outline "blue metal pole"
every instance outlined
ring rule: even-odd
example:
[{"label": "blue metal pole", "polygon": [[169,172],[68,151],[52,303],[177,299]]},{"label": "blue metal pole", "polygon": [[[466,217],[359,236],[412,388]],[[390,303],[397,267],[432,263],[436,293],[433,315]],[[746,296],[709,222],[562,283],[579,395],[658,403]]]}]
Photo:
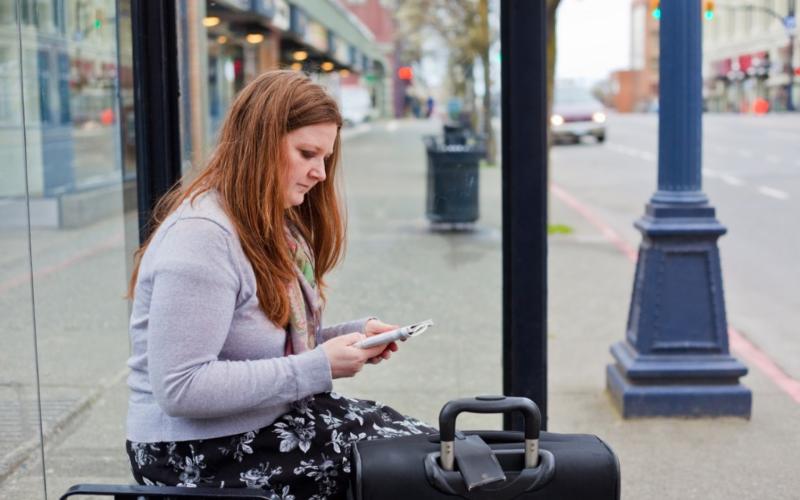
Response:
[{"label": "blue metal pole", "polygon": [[715,218],[715,211],[702,191],[701,176],[702,106],[701,84],[702,21],[700,0],[662,1],[660,52],[659,154],[658,188],[646,207],[645,214],[634,224],[642,235],[625,339],[610,347],[615,363],[607,367],[607,386],[623,416],[714,416],[727,415],[749,417],[751,410],[751,392],[738,382],[748,369],[729,354],[726,316],[717,239],[727,231]]},{"label": "blue metal pole", "polygon": [[659,155],[658,190],[653,198],[656,202],[707,202],[701,190],[702,102],[701,88],[702,54],[702,26],[698,0],[682,0],[677,2],[663,2],[660,32],[660,54]]}]

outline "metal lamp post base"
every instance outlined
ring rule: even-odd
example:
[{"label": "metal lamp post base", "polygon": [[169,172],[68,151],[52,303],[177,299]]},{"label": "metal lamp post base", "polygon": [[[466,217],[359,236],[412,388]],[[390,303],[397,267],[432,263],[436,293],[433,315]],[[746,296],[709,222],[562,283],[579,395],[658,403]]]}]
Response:
[{"label": "metal lamp post base", "polygon": [[625,340],[612,346],[612,352],[618,363],[607,365],[606,384],[614,402],[624,418],[670,416],[690,417],[731,416],[749,418],[751,413],[752,397],[750,390],[738,382],[738,378],[747,372],[747,368],[730,356],[718,355],[696,356],[692,355],[640,356]]},{"label": "metal lamp post base", "polygon": [[624,417],[661,416],[727,416],[750,417],[752,393],[738,381],[748,369],[729,354],[726,316],[717,240],[726,230],[715,218],[714,210],[695,192],[696,199],[678,201],[659,192],[647,207],[646,214],[635,224],[643,236],[637,266],[625,340],[612,345],[611,350],[615,363],[607,367],[607,386]]}]

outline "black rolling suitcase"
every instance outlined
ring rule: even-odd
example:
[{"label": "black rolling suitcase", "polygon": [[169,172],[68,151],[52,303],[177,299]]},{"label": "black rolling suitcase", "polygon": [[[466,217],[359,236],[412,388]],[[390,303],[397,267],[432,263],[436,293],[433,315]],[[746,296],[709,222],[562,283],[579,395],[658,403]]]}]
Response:
[{"label": "black rolling suitcase", "polygon": [[[619,463],[613,451],[599,438],[591,435],[540,433],[541,418],[538,408],[530,399],[499,396],[471,398],[449,401],[440,412],[440,433],[358,442],[352,446],[352,475],[351,494],[355,500],[403,500],[448,499],[499,500],[514,499],[603,500],[620,498],[620,476]],[[489,413],[506,413],[517,410],[525,415],[525,432],[488,431],[456,432],[455,421],[460,412]]]}]

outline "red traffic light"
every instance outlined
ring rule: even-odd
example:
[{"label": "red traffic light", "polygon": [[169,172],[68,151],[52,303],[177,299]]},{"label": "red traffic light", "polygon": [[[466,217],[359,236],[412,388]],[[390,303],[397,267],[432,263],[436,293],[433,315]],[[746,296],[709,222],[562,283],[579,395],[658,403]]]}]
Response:
[{"label": "red traffic light", "polygon": [[409,81],[413,79],[413,69],[409,66],[402,66],[398,68],[397,74],[399,79]]}]

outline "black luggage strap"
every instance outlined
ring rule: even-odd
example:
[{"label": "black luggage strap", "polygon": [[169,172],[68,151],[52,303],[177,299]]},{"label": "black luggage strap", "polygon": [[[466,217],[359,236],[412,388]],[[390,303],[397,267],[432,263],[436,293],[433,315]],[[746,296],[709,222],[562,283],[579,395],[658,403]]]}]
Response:
[{"label": "black luggage strap", "polygon": [[[538,465],[533,468],[525,468],[505,481],[485,485],[471,490],[467,490],[460,472],[444,470],[439,464],[440,452],[429,453],[426,457],[424,463],[427,478],[434,487],[445,494],[458,496],[470,500],[500,500],[517,498],[520,494],[539,489],[551,481],[555,473],[555,459],[552,453],[547,450],[539,449],[538,454]],[[520,454],[519,450],[494,450],[495,455],[508,455]]]},{"label": "black luggage strap", "polygon": [[466,488],[468,492],[474,488],[499,481],[503,481],[507,478],[493,451],[480,436],[476,435],[465,436],[457,432],[454,449],[455,461],[463,479]]}]

